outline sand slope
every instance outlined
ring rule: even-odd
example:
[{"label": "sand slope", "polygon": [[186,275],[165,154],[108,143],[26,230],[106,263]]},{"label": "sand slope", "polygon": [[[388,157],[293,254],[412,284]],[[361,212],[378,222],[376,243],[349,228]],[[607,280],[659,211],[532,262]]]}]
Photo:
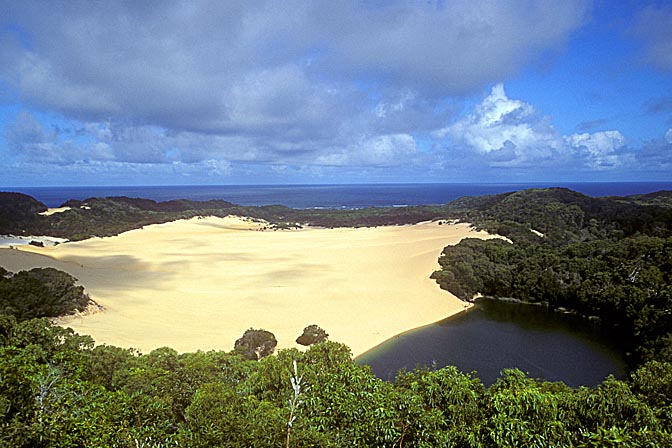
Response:
[{"label": "sand slope", "polygon": [[428,276],[438,267],[437,259],[443,247],[467,237],[489,238],[488,234],[472,231],[467,224],[443,225],[424,223],[418,225],[354,229],[306,229],[291,231],[258,231],[262,225],[238,217],[218,218],[210,217],[150,226],[109,238],[99,238],[47,248],[0,249],[0,266],[13,271],[40,266],[51,266],[67,271],[79,279],[93,299],[107,309],[102,313],[65,319],[64,324],[83,334],[89,334],[99,343],[138,348],[144,353],[165,345],[183,351],[216,349],[231,350],[234,342],[248,327],[261,328],[274,332],[279,342],[278,348],[292,347],[305,326],[315,323],[325,329],[333,340],[345,343],[358,355],[401,332],[434,322],[464,309],[464,303],[439,288]]}]

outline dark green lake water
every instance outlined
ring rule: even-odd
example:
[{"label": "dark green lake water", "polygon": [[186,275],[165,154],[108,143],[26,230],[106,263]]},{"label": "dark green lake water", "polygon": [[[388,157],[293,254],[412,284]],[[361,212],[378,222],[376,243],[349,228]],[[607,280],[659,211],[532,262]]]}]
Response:
[{"label": "dark green lake water", "polygon": [[398,370],[404,368],[410,370],[418,366],[441,366],[454,365],[464,372],[476,371],[479,378],[487,385],[494,384],[502,369],[516,367],[533,377],[551,381],[562,381],[571,386],[595,386],[610,374],[622,379],[627,369],[617,330],[606,331],[576,316],[553,312],[545,307],[483,299],[468,311],[431,325],[399,335],[357,358],[357,363],[370,365],[377,376],[383,379],[393,380]]}]

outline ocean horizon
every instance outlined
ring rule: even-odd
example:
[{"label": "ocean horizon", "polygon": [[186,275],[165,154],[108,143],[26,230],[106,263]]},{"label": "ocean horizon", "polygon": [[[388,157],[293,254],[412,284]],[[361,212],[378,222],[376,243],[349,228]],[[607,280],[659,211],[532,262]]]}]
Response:
[{"label": "ocean horizon", "polygon": [[27,194],[39,200],[49,207],[58,207],[70,199],[82,200],[93,197],[123,196],[143,198],[161,201],[184,199],[199,201],[218,199],[246,206],[281,205],[299,209],[318,208],[346,209],[370,207],[386,207],[443,204],[464,196],[478,196],[503,193],[533,188],[546,188],[555,187],[568,188],[593,197],[620,196],[643,194],[664,190],[672,190],[672,182],[536,182],[532,183],[433,183],[381,184],[311,184],[289,185],[223,185],[125,186],[29,187],[1,187],[0,191],[9,191]]}]

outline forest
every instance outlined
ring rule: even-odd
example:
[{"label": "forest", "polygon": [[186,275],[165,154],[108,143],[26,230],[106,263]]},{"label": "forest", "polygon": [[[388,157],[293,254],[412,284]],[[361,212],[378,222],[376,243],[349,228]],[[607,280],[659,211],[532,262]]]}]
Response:
[{"label": "forest", "polygon": [[[505,369],[493,386],[485,387],[475,372],[460,372],[454,367],[402,370],[391,383],[377,378],[368,367],[355,364],[348,347],[328,339],[325,331],[310,325],[298,339],[315,334],[307,351],[289,349],[274,353],[274,336],[267,331],[250,329],[237,341],[222,341],[235,347],[230,351],[179,353],[167,346],[142,355],[136,350],[95,344],[90,337],[50,323],[49,313],[70,313],[86,304],[86,296],[73,279],[50,271],[15,273],[1,271],[0,358],[0,446],[17,447],[342,447],[517,447],[522,446],[649,447],[672,446],[672,341],[670,315],[672,311],[672,195],[667,193],[619,198],[590,198],[568,190],[552,189],[461,199],[443,206],[394,211],[385,209],[352,211],[330,221],[333,225],[365,217],[364,222],[409,221],[436,214],[436,219],[458,219],[505,236],[510,240],[468,241],[445,248],[440,260],[442,269],[432,275],[442,287],[469,301],[477,293],[541,303],[563,312],[573,312],[606,325],[617,325],[632,338],[630,373],[624,381],[610,377],[594,388],[577,388],[530,378],[517,369]],[[17,219],[34,226],[50,225],[84,237],[92,227],[80,218],[99,207],[89,218],[113,214],[108,231],[176,213],[197,213],[193,211],[151,211],[170,206],[124,199],[103,199],[55,220],[32,219],[42,206],[26,197],[13,197],[24,205]],[[287,222],[306,223],[300,211],[274,207],[275,218],[292,216]],[[22,284],[36,311],[20,305]],[[336,216],[339,212],[307,211],[305,216]],[[9,222],[0,205],[0,223],[16,229],[18,224]]]},{"label": "forest", "polygon": [[527,302],[543,304],[559,311],[576,313],[603,325],[616,326],[630,346],[624,348],[629,352],[629,362],[633,368],[648,360],[672,361],[672,216],[672,195],[668,192],[624,198],[594,199],[566,190],[529,190],[495,197],[469,199],[471,208],[461,213],[482,227],[508,237],[512,241],[467,239],[455,246],[446,246],[439,260],[442,269],[431,274],[442,288],[452,292],[464,300],[471,300],[476,293],[493,297],[511,297]]},{"label": "forest", "polygon": [[37,268],[13,274],[0,267],[0,315],[10,315],[20,320],[43,317],[56,317],[84,311],[90,305],[96,306],[85,292],[83,287],[76,284],[76,279],[65,272],[52,268]]},{"label": "forest", "polygon": [[652,360],[634,370],[626,382],[607,377],[598,387],[573,389],[561,384],[529,379],[520,370],[504,370],[496,383],[486,389],[474,373],[463,373],[452,367],[401,372],[393,383],[378,379],[368,367],[354,363],[348,347],[328,340],[313,345],[304,353],[292,348],[252,361],[236,351],[181,353],[163,347],[146,354],[111,346],[94,346],[91,338],[51,324],[46,318],[19,321],[4,316],[0,326],[0,445],[10,447],[285,447],[460,447],[635,446],[658,447],[672,445],[672,364]]}]

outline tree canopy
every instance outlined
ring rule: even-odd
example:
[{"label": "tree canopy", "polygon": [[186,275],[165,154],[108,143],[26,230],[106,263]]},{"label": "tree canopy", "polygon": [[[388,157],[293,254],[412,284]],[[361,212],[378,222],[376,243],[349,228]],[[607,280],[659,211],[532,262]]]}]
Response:
[{"label": "tree canopy", "polygon": [[328,333],[317,325],[315,323],[304,328],[303,332],[296,340],[297,344],[308,346],[317,343],[326,341],[328,338]]},{"label": "tree canopy", "polygon": [[[462,373],[452,366],[437,370],[425,368],[400,373],[393,383],[376,378],[369,367],[354,363],[347,347],[329,340],[312,345],[305,353],[292,348],[258,360],[250,360],[236,352],[212,351],[180,354],[169,348],[161,348],[146,354],[105,345],[94,347],[92,339],[49,323],[45,318],[10,323],[0,346],[0,446],[25,447],[135,447],[139,446],[240,447],[286,447],[288,421],[292,421],[290,446],[303,447],[375,446],[384,447],[618,446],[670,446],[672,442],[672,363],[653,361],[643,364],[624,382],[607,377],[598,387],[573,389],[562,384],[533,380],[517,369],[504,370],[497,382],[487,389],[475,374]],[[291,407],[297,379],[294,362],[301,376],[300,406]]]},{"label": "tree canopy", "polygon": [[258,360],[272,354],[277,346],[277,341],[273,333],[262,329],[251,329],[246,330],[242,337],[235,341],[234,351],[241,354],[247,359],[254,360]]},{"label": "tree canopy", "polygon": [[76,284],[76,279],[65,272],[52,268],[36,268],[28,271],[24,271],[14,274],[10,273],[4,269],[0,270],[0,313],[13,316],[19,320],[24,320],[39,317],[55,317],[82,311],[92,302],[82,286]]}]

